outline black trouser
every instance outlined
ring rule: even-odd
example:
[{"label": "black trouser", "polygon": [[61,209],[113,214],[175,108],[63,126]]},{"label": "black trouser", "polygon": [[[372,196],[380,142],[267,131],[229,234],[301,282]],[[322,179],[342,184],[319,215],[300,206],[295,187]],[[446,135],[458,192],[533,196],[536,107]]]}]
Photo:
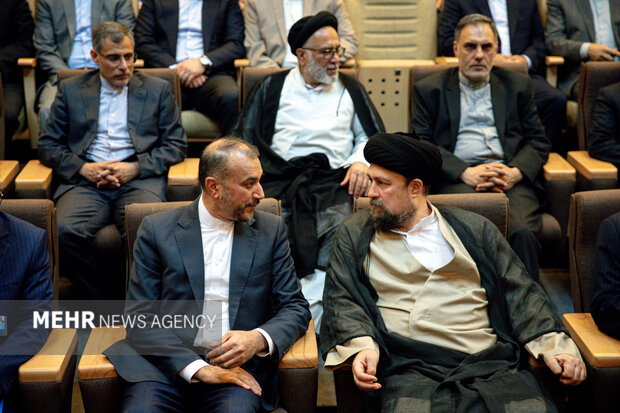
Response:
[{"label": "black trouser", "polygon": [[4,97],[5,129],[5,154],[4,159],[18,159],[18,154],[14,153],[11,146],[12,135],[17,131],[19,125],[18,116],[24,105],[24,97],[23,86],[19,83],[5,83],[2,90]]}]

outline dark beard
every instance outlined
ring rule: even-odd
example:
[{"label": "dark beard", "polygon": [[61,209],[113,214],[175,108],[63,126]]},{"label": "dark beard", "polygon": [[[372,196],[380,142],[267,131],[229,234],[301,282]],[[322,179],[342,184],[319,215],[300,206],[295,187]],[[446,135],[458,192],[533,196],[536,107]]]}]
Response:
[{"label": "dark beard", "polygon": [[413,214],[413,211],[405,212],[399,214],[395,214],[387,211],[383,203],[378,199],[371,200],[371,205],[382,208],[382,210],[373,208],[370,208],[369,217],[376,231],[383,231],[385,232],[398,229],[404,227]]}]

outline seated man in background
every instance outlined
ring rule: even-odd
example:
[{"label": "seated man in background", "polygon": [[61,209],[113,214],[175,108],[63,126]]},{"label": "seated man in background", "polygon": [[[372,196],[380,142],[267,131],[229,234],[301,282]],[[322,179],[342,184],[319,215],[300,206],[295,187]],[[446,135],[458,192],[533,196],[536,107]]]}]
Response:
[{"label": "seated man in background", "polygon": [[497,51],[498,35],[492,20],[480,14],[464,16],[459,22],[455,31],[454,53],[459,59],[459,66],[414,83],[414,117],[410,126],[418,136],[439,146],[443,157],[442,180],[434,190],[439,193],[470,193],[478,191],[504,192],[509,200],[509,242],[534,280],[538,280],[539,272],[538,258],[540,246],[536,236],[542,226],[539,197],[544,197],[544,187],[540,181],[539,174],[548,157],[549,145],[535,107],[530,78],[520,73],[491,66]]},{"label": "seated man in background", "polygon": [[302,289],[309,302],[317,331],[320,327],[324,278],[332,238],[337,225],[352,212],[352,197],[364,196],[369,185],[367,169],[362,153],[367,137],[384,129],[381,119],[361,84],[351,77],[338,73],[338,64],[342,51],[337,33],[338,21],[330,12],[322,11],[315,15],[302,18],[291,27],[288,37],[289,46],[298,58],[298,66],[289,71],[274,74],[264,79],[249,96],[236,126],[235,134],[258,147],[265,173],[262,182],[267,196],[281,199],[297,274],[301,279]]},{"label": "seated man in background", "polygon": [[[45,231],[17,218],[0,211],[0,318],[0,390],[0,404],[2,413],[12,413],[18,411],[17,394],[16,388],[19,367],[39,351],[48,337],[49,331],[43,328],[33,329],[33,311],[47,311],[52,309],[53,291],[47,244],[47,236]],[[3,198],[0,191],[0,204]],[[22,300],[18,305],[17,300]],[[8,303],[3,302],[10,299]]]},{"label": "seated man in background", "polygon": [[228,134],[238,114],[238,89],[235,77],[234,59],[245,58],[243,17],[236,0],[224,0],[216,2],[193,0],[144,0],[138,16],[135,32],[138,55],[145,60],[146,67],[173,68],[178,72],[182,88],[182,106],[183,110],[194,109],[218,121],[222,136]]},{"label": "seated man in background", "polygon": [[547,0],[547,21],[545,31],[547,49],[553,55],[565,57],[565,63],[558,68],[558,88],[573,100],[577,100],[578,95],[579,69],[582,61],[607,61],[620,60],[620,4],[620,0]]},{"label": "seated man in background", "polygon": [[354,58],[358,50],[358,43],[343,0],[248,0],[245,11],[245,46],[251,67],[291,68],[297,65],[297,56],[291,50],[286,37],[292,25],[304,16],[313,15],[323,10],[330,12],[338,18],[338,36],[345,51],[339,58],[341,63]]},{"label": "seated man in background", "polygon": [[97,231],[108,224],[115,224],[123,236],[125,205],[138,202],[161,202],[166,200],[166,179],[169,166],[184,159],[187,145],[187,138],[179,122],[179,109],[169,83],[164,80],[133,72],[135,56],[133,34],[127,26],[107,21],[93,31],[92,59],[100,68],[63,81],[53,105],[49,121],[38,142],[39,158],[43,164],[52,168],[60,183],[54,195],[57,210],[60,253],[60,271],[79,287],[85,298],[122,298],[125,290],[123,271],[119,274],[105,274],[92,247]]},{"label": "seated man in background", "polygon": [[499,39],[498,52],[495,56],[494,63],[511,62],[520,62],[527,65],[534,92],[534,100],[548,139],[551,143],[554,151],[563,152],[569,149],[561,139],[561,131],[565,122],[567,98],[563,93],[548,83],[544,77],[546,69],[545,59],[546,55],[546,49],[543,29],[536,0],[486,0],[481,1],[461,0],[446,0],[439,23],[438,32],[438,55],[453,56],[454,31],[457,24],[461,18],[469,14],[478,13],[492,18],[497,28]]},{"label": "seated man in background", "polygon": [[613,163],[618,168],[620,168],[620,82],[601,88],[598,95],[592,120],[592,126],[587,143],[589,154],[594,158]]},{"label": "seated man in background", "polygon": [[231,412],[248,413],[274,409],[278,406],[277,363],[308,327],[310,313],[296,277],[282,220],[274,215],[254,210],[264,196],[260,181],[262,171],[256,148],[237,139],[223,138],[207,146],[200,159],[198,175],[203,194],[190,205],[145,217],[138,231],[125,311],[126,315],[144,314],[148,317],[181,314],[191,317],[203,316],[216,322],[193,328],[166,329],[148,328],[129,328],[126,340],[115,344],[105,352],[124,381],[122,412]]},{"label": "seated man in background", "polygon": [[50,108],[55,98],[57,90],[57,72],[65,68],[75,69],[96,68],[97,66],[90,56],[92,41],[92,30],[102,22],[114,21],[133,29],[135,21],[134,13],[131,4],[131,0],[37,0],[36,19],[33,41],[36,49],[37,67],[43,71],[47,81],[38,91],[38,107],[41,129],[43,130],[49,116]]},{"label": "seated man in background", "polygon": [[426,196],[441,175],[442,157],[435,145],[408,136],[380,133],[371,138],[364,149],[372,182],[368,194],[371,199],[371,209],[358,211],[338,228],[328,266],[324,299],[325,315],[320,344],[326,367],[335,367],[354,357],[352,367],[354,381],[360,390],[367,391],[367,411],[396,412],[535,412],[556,411],[552,401],[545,397],[532,373],[523,367],[522,361],[528,355],[542,359],[563,384],[578,384],[585,379],[586,369],[576,346],[567,333],[541,287],[531,279],[497,227],[477,214],[456,208],[431,204]]}]

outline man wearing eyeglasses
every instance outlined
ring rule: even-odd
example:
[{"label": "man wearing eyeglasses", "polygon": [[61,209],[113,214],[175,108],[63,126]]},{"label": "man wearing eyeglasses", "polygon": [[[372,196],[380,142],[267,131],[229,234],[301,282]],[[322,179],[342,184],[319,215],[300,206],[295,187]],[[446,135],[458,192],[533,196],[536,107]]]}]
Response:
[{"label": "man wearing eyeglasses", "polygon": [[170,85],[164,80],[133,72],[135,57],[133,35],[128,27],[112,22],[105,22],[93,30],[93,49],[90,56],[100,69],[63,80],[51,110],[49,121],[38,142],[39,158],[43,164],[52,168],[59,183],[54,195],[57,210],[60,251],[60,271],[71,279],[87,298],[118,298],[118,284],[110,279],[111,274],[102,274],[92,245],[97,231],[108,224],[115,224],[120,233],[124,235],[124,209],[127,204],[141,202],[160,202],[166,200],[166,176],[169,166],[184,159],[188,140],[179,122],[179,110]]},{"label": "man wearing eyeglasses", "polygon": [[288,39],[291,50],[296,56],[298,64],[294,69],[269,76],[252,92],[245,105],[233,133],[258,147],[264,172],[262,183],[266,196],[281,199],[297,274],[301,279],[302,289],[311,309],[318,332],[322,313],[322,298],[326,267],[334,231],[341,221],[352,213],[352,197],[365,196],[370,184],[363,149],[368,137],[384,129],[383,123],[362,85],[353,78],[339,72],[338,62],[345,52],[338,36],[338,19],[328,11],[322,11],[315,15],[302,18],[290,28]]}]

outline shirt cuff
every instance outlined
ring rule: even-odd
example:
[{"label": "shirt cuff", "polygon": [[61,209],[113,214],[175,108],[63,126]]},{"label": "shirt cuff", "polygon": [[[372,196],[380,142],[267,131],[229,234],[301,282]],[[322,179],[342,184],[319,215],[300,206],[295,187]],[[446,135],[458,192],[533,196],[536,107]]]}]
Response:
[{"label": "shirt cuff", "polygon": [[579,53],[581,60],[586,60],[588,57],[588,51],[591,44],[591,42],[585,42],[580,46]]},{"label": "shirt cuff", "polygon": [[538,337],[525,344],[526,349],[534,358],[538,359],[540,358],[545,359],[551,356],[562,354],[569,354],[582,360],[579,350],[573,340],[564,333],[562,332],[551,332]]},{"label": "shirt cuff", "polygon": [[532,62],[529,56],[528,56],[524,54],[522,55],[521,55],[526,61],[528,69],[528,70],[532,68]]},{"label": "shirt cuff", "polygon": [[177,65],[177,63],[174,64],[169,66],[169,69],[176,69]]},{"label": "shirt cuff", "polygon": [[325,361],[325,369],[330,370],[347,361],[351,357],[364,350],[373,350],[378,354],[380,354],[379,347],[370,336],[363,336],[351,339],[347,341],[342,345],[338,345],[331,349],[327,355]]},{"label": "shirt cuff", "polygon": [[272,339],[268,333],[262,329],[260,328],[256,328],[253,330],[257,331],[264,337],[268,344],[268,351],[262,351],[258,353],[257,352],[257,356],[262,357],[264,357],[272,355],[274,350],[274,344]]},{"label": "shirt cuff", "polygon": [[202,359],[197,359],[188,365],[179,372],[179,374],[183,379],[189,383],[195,383],[199,381],[195,379],[193,381],[192,378],[197,371],[201,368],[205,366],[210,365]]}]

